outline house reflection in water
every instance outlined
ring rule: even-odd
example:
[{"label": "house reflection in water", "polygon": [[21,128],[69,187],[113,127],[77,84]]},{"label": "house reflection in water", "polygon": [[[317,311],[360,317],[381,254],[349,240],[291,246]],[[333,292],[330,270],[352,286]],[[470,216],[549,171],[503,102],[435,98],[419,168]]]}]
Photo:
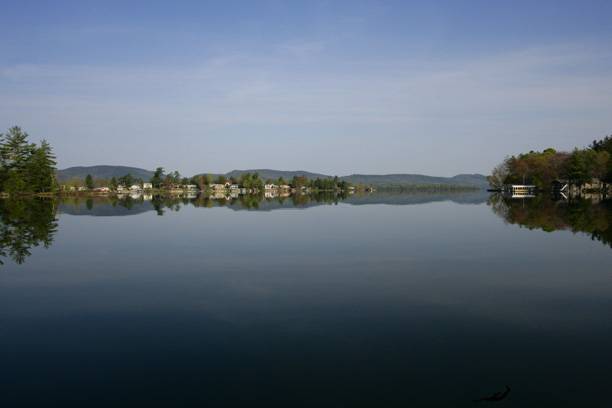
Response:
[{"label": "house reflection in water", "polygon": [[535,185],[509,185],[509,192],[512,198],[531,198],[535,197],[535,195],[537,188]]}]

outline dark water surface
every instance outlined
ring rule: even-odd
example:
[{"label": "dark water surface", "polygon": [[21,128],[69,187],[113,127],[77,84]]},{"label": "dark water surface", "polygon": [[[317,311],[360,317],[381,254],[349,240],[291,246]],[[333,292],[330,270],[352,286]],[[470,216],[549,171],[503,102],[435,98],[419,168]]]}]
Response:
[{"label": "dark water surface", "polygon": [[[2,203],[0,287],[0,407],[414,407],[463,407],[496,405],[512,407],[610,407],[612,379],[612,212],[609,204],[539,202],[496,199],[477,193],[449,195],[393,194],[352,197],[337,203],[293,200],[219,204],[206,200],[109,201],[102,199],[76,202]],[[507,384],[513,389],[503,403],[472,402],[504,389]]]}]

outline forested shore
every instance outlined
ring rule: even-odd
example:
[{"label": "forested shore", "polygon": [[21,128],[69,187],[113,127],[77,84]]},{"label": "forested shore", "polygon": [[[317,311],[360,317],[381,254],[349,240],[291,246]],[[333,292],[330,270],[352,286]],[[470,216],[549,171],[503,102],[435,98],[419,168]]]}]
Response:
[{"label": "forested shore", "polygon": [[595,140],[587,148],[576,148],[571,152],[558,151],[552,148],[541,151],[533,151],[507,157],[504,161],[493,169],[489,182],[493,188],[501,188],[506,185],[515,184],[528,184],[533,185],[542,190],[549,190],[555,181],[561,181],[579,186],[595,181],[608,184],[612,183],[612,136],[607,136],[600,140]]}]

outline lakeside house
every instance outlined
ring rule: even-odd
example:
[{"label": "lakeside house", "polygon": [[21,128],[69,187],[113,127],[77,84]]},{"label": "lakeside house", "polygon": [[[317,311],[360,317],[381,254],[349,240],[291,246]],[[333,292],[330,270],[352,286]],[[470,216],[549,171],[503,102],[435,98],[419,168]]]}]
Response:
[{"label": "lakeside house", "polygon": [[[201,187],[206,191],[222,194],[226,197],[230,196],[235,198],[241,195],[267,193],[266,197],[271,198],[280,196],[286,197],[293,193],[308,193],[311,189],[306,186],[293,186],[285,183],[277,185],[270,181],[260,187],[246,188],[233,179],[222,183],[211,184],[207,186]],[[137,193],[141,194],[145,191],[149,193],[154,189],[153,183],[148,182],[130,184],[126,185],[120,184],[115,187],[102,186],[91,189],[81,186],[60,185],[61,191],[106,193],[127,194]],[[165,184],[164,186],[158,187],[168,193],[173,194],[196,193],[201,189],[197,184]]]},{"label": "lakeside house", "polygon": [[573,183],[566,179],[558,179],[552,182],[552,190],[553,194],[561,196],[567,199],[568,197],[600,195],[607,196],[610,192],[610,185],[597,178],[594,178],[589,181],[582,184]]}]

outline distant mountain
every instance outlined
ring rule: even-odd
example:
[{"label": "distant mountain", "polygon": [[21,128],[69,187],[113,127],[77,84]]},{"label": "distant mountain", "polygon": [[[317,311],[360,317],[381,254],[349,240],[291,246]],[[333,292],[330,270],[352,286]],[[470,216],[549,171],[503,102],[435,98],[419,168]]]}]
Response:
[{"label": "distant mountain", "polygon": [[133,167],[105,165],[97,165],[99,166],[72,167],[58,171],[58,178],[60,182],[75,178],[84,179],[89,173],[95,179],[109,179],[113,177],[121,177],[130,174],[134,177],[149,180],[153,175],[153,171]]},{"label": "distant mountain", "polygon": [[[487,188],[488,184],[486,177],[480,174],[462,174],[451,177],[438,177],[416,174],[391,174],[381,175],[351,174],[353,175],[339,177],[353,184],[362,184],[383,187],[394,187],[439,184],[443,185],[468,186],[482,188]],[[129,173],[133,176],[147,181],[153,176],[153,171],[133,167],[100,165],[102,166],[73,167],[58,171],[58,177],[61,182],[73,178],[79,178],[84,179],[89,173],[96,179],[109,179],[113,177],[120,177]],[[324,174],[298,170],[294,171],[286,171],[270,169],[250,169],[246,170],[233,170],[223,175],[236,178],[245,173],[253,173],[257,172],[262,179],[276,179],[282,177],[289,182],[294,176],[304,176],[310,179],[323,178],[330,178],[334,176]],[[213,174],[215,178],[219,174]]]},{"label": "distant mountain", "polygon": [[439,177],[416,174],[398,174],[376,175],[352,174],[341,178],[353,184],[360,184],[382,186],[390,187],[395,186],[422,185],[429,185],[436,184],[462,186],[473,186],[481,188],[485,188],[489,185],[485,175],[477,174],[462,174],[451,177]]},{"label": "distant mountain", "polygon": [[[415,174],[398,174],[376,175],[354,174],[347,176],[342,176],[339,178],[354,184],[362,184],[391,187],[395,186],[424,185],[440,184],[444,185],[467,186],[472,186],[482,188],[486,188],[488,184],[486,177],[480,174],[462,174],[451,177],[438,177]],[[331,178],[334,176],[318,173],[314,173],[306,171],[286,171],[267,169],[251,169],[247,170],[234,170],[225,174],[226,177],[238,177],[244,173],[252,173],[257,172],[262,179],[278,179],[280,176],[289,181],[295,176],[304,176],[308,178]]]},{"label": "distant mountain", "polygon": [[299,170],[295,171],[287,171],[268,169],[251,169],[249,170],[233,170],[225,174],[226,177],[238,177],[245,173],[253,173],[257,172],[260,178],[265,180],[267,179],[271,179],[275,180],[281,177],[288,181],[292,179],[295,176],[304,176],[310,179],[323,178],[327,178],[334,177],[328,175]]},{"label": "distant mountain", "polygon": [[[354,184],[361,184],[385,187],[417,185],[431,185],[436,184],[460,186],[470,186],[482,188],[486,188],[488,184],[486,177],[480,174],[462,174],[451,177],[438,177],[415,174],[398,174],[376,175],[355,174],[347,176],[342,176],[339,178]],[[308,178],[332,178],[333,176],[319,173],[315,173],[304,171],[285,171],[266,169],[251,169],[249,170],[234,170],[224,175],[228,177],[238,177],[244,173],[252,173],[256,172],[264,179],[277,179],[282,176],[285,180],[290,180],[295,176],[304,176]]]}]

